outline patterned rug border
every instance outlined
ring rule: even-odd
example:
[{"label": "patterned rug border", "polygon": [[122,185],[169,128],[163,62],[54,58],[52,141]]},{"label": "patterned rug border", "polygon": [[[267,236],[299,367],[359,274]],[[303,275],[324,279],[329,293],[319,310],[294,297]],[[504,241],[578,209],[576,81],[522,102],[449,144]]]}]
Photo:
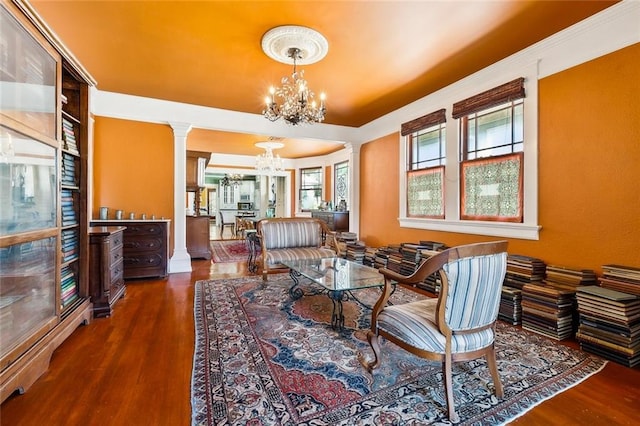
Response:
[{"label": "patterned rug border", "polygon": [[[235,240],[211,240],[210,245],[212,252],[212,261],[215,263],[230,263],[243,262],[248,259],[249,251],[246,245],[246,240],[233,239]],[[231,247],[235,247],[240,250],[231,252],[228,248]]]},{"label": "patterned rug border", "polygon": [[[501,401],[481,413],[481,415],[465,419],[460,424],[506,424],[524,415],[537,406],[559,394],[578,385],[599,372],[607,365],[607,361],[596,356],[563,346],[563,351],[582,354],[574,365],[551,379],[546,379],[536,383],[528,383],[527,375],[516,382],[508,385],[519,385],[525,389],[510,396],[503,380],[505,395]],[[205,304],[212,301],[206,297],[205,285],[223,285],[235,287],[260,281],[259,277],[249,276],[240,278],[212,280],[201,280],[196,282],[194,299],[195,343],[193,361],[191,394],[192,416],[192,425],[235,424],[228,419],[222,420],[214,414],[226,411],[226,399],[215,395],[208,386],[196,388],[196,382],[207,385],[211,383],[211,368],[205,368],[201,371],[205,377],[198,378],[197,366],[202,364],[203,350],[212,349],[206,326],[215,319],[212,314],[205,315]],[[540,341],[555,345],[559,343],[527,330],[518,329],[517,332],[527,336],[534,341]],[[290,279],[285,273],[270,277],[269,285],[280,284]],[[500,327],[509,328],[517,328],[506,323],[500,322]],[[340,411],[351,410],[347,405],[332,411]],[[428,424],[450,424],[446,420]],[[294,425],[293,419],[289,415],[287,424]],[[352,406],[351,411],[363,408]],[[315,424],[311,421],[303,424]],[[500,356],[497,363],[500,367]],[[256,424],[262,424],[256,419]],[[203,419],[203,408],[205,412]],[[204,358],[209,359],[208,355]]]}]

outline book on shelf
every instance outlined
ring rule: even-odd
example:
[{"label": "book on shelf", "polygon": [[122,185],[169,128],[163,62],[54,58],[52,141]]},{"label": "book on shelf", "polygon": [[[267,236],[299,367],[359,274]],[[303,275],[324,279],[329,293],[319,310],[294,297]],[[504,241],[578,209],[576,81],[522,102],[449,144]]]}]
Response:
[{"label": "book on shelf", "polygon": [[64,146],[64,149],[77,155],[79,154],[75,134],[75,129],[73,124],[70,120],[63,116],[62,121],[62,134]]},{"label": "book on shelf", "polygon": [[74,302],[79,298],[79,296],[77,292],[72,292],[74,293],[71,293],[64,298],[62,298],[62,307],[64,308],[70,305]]}]

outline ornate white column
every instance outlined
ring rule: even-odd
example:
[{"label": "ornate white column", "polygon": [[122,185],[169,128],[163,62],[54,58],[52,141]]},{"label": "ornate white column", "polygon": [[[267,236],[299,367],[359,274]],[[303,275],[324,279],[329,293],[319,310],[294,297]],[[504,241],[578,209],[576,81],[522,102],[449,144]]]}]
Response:
[{"label": "ornate white column", "polygon": [[169,273],[191,272],[191,258],[186,249],[186,217],[185,210],[186,188],[186,139],[187,135],[192,128],[191,124],[183,123],[169,123],[173,130],[174,138],[174,250],[169,265]]}]

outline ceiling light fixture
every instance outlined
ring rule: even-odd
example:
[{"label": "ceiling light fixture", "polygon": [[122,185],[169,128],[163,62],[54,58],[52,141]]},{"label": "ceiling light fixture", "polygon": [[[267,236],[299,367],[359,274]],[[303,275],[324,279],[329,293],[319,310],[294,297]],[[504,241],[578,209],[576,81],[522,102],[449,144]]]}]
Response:
[{"label": "ceiling light fixture", "polygon": [[293,125],[318,123],[324,120],[326,111],[325,102],[325,94],[321,92],[319,105],[316,101],[314,93],[310,89],[304,77],[304,70],[297,71],[297,65],[311,64],[323,59],[328,50],[328,42],[320,33],[309,28],[296,26],[280,26],[269,31],[262,37],[262,47],[264,52],[273,59],[285,63],[293,62],[293,72],[290,78],[285,76],[281,81],[281,86],[277,88],[272,86],[269,90],[269,94],[265,99],[266,106],[262,113],[269,121],[276,121],[281,118],[288,124]]},{"label": "ceiling light fixture", "polygon": [[265,152],[256,157],[256,168],[261,175],[271,176],[277,172],[283,171],[283,166],[282,161],[279,155],[274,155],[272,150],[284,147],[284,143],[269,141],[267,142],[259,142],[254,145],[265,150]]}]

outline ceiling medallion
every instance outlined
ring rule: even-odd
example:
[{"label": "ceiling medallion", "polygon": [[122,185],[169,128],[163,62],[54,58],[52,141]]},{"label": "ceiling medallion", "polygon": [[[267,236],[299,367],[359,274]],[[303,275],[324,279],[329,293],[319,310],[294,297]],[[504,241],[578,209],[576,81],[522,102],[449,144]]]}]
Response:
[{"label": "ceiling medallion", "polygon": [[288,25],[273,28],[263,35],[261,44],[263,50],[267,56],[279,62],[287,64],[291,64],[291,58],[288,51],[292,48],[297,48],[300,54],[297,60],[297,65],[309,65],[317,62],[323,59],[326,55],[328,51],[328,42],[324,36],[318,32],[310,28],[299,26]]},{"label": "ceiling medallion", "polygon": [[312,64],[324,58],[328,50],[328,42],[320,33],[309,28],[297,26],[280,26],[269,31],[262,37],[262,48],[266,55],[279,62],[293,64],[293,72],[290,78],[285,76],[281,81],[281,87],[276,88],[272,86],[265,100],[266,106],[262,113],[269,121],[275,121],[281,118],[290,125],[309,124],[323,121],[326,111],[323,92],[320,96],[320,104],[316,103],[314,94],[309,88],[307,83],[304,79],[304,70],[297,71],[297,65]]}]

